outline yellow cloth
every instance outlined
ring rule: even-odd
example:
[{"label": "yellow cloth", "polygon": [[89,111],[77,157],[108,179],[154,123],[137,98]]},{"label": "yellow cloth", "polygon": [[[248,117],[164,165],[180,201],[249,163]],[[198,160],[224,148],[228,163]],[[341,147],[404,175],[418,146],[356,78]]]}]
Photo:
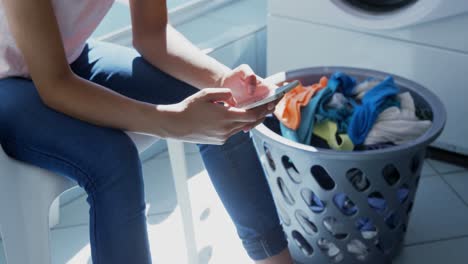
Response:
[{"label": "yellow cloth", "polygon": [[347,134],[338,134],[337,136],[341,139],[341,143],[339,144],[336,137],[337,129],[337,125],[334,121],[326,120],[315,125],[314,128],[313,134],[321,138],[326,141],[331,149],[345,151],[350,151],[354,149],[354,145]]}]

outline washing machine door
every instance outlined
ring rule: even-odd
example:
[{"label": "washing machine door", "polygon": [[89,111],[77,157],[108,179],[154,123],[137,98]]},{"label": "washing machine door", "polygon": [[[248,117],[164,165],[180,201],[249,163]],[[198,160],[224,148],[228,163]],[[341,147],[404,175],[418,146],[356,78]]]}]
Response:
[{"label": "washing machine door", "polygon": [[400,28],[451,15],[463,12],[468,9],[468,0],[330,0],[339,10],[342,19],[346,22],[353,26],[368,29],[391,29]]}]

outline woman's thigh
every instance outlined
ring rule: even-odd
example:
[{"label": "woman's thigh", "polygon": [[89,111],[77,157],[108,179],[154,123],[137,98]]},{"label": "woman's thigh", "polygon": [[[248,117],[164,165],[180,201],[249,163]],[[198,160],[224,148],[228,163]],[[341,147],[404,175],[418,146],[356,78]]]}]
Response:
[{"label": "woman's thigh", "polygon": [[141,101],[156,104],[170,104],[177,103],[189,96],[199,91],[192,86],[169,75],[155,67],[143,58],[135,49],[105,42],[91,40],[89,41],[80,57],[71,65],[72,70],[81,77],[108,88],[128,97]]},{"label": "woman's thigh", "polygon": [[52,109],[43,104],[32,81],[21,78],[8,78],[0,80],[0,141],[6,153],[15,158],[66,176],[74,178],[77,182],[89,192],[94,190],[109,174],[102,172],[107,166],[107,171],[116,161],[112,159],[131,160],[135,163],[135,158],[139,157],[135,146],[129,137],[123,132],[119,130],[97,126],[73,118]]}]

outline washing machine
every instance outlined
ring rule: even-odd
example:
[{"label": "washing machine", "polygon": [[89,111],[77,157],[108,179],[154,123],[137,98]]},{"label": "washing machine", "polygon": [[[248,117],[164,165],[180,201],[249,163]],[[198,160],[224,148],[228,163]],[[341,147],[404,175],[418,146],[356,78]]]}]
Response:
[{"label": "washing machine", "polygon": [[269,74],[302,67],[335,65],[367,68],[393,73],[415,81],[430,89],[441,98],[447,110],[448,118],[444,132],[433,145],[438,148],[468,156],[468,0],[287,0],[269,0],[267,55],[267,70]]}]

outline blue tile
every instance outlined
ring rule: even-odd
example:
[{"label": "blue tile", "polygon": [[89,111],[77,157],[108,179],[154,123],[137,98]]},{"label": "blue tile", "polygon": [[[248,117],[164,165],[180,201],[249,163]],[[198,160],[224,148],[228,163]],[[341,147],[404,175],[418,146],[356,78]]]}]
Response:
[{"label": "blue tile", "polygon": [[245,25],[251,28],[260,28],[266,26],[267,10],[267,0],[244,0],[240,1],[236,1],[236,2],[207,15],[209,16],[217,18],[222,21],[227,22],[233,25],[238,25],[240,24]]},{"label": "blue tile", "polygon": [[421,179],[419,188],[417,191],[416,198],[411,216],[405,241],[406,245],[411,244],[432,241],[457,237],[464,235],[468,235],[468,209],[465,205],[450,188],[440,177],[427,177]]},{"label": "blue tile", "polygon": [[197,45],[200,49],[212,48],[216,48],[225,44],[228,39],[230,41],[232,33],[236,33],[234,29],[228,24],[220,21],[214,18],[206,16],[201,17],[193,20],[181,25],[177,26],[177,29],[188,39]]},{"label": "blue tile", "polygon": [[129,6],[121,3],[115,2],[105,17],[94,32],[91,37],[95,38],[102,36],[131,25],[131,19]]},{"label": "blue tile", "polygon": [[442,176],[448,183],[460,196],[464,200],[467,205],[468,203],[468,171],[462,171],[464,172],[455,173],[451,174],[443,175]]},{"label": "blue tile", "polygon": [[248,36],[232,43],[226,46],[216,50],[210,53],[210,55],[219,61],[231,68],[234,68],[242,64],[247,64],[255,71],[257,67],[256,62],[256,47],[255,36]]},{"label": "blue tile", "polygon": [[267,58],[266,50],[267,48],[266,29],[264,29],[256,33],[256,49],[257,67],[257,71],[256,73],[260,76],[265,78],[266,76],[266,56]]},{"label": "blue tile", "polygon": [[400,254],[393,262],[395,264],[417,264],[421,263],[428,264],[439,264],[443,263],[452,264],[462,264],[467,263],[468,257],[468,238],[462,238],[437,242],[413,246],[404,248]]}]

